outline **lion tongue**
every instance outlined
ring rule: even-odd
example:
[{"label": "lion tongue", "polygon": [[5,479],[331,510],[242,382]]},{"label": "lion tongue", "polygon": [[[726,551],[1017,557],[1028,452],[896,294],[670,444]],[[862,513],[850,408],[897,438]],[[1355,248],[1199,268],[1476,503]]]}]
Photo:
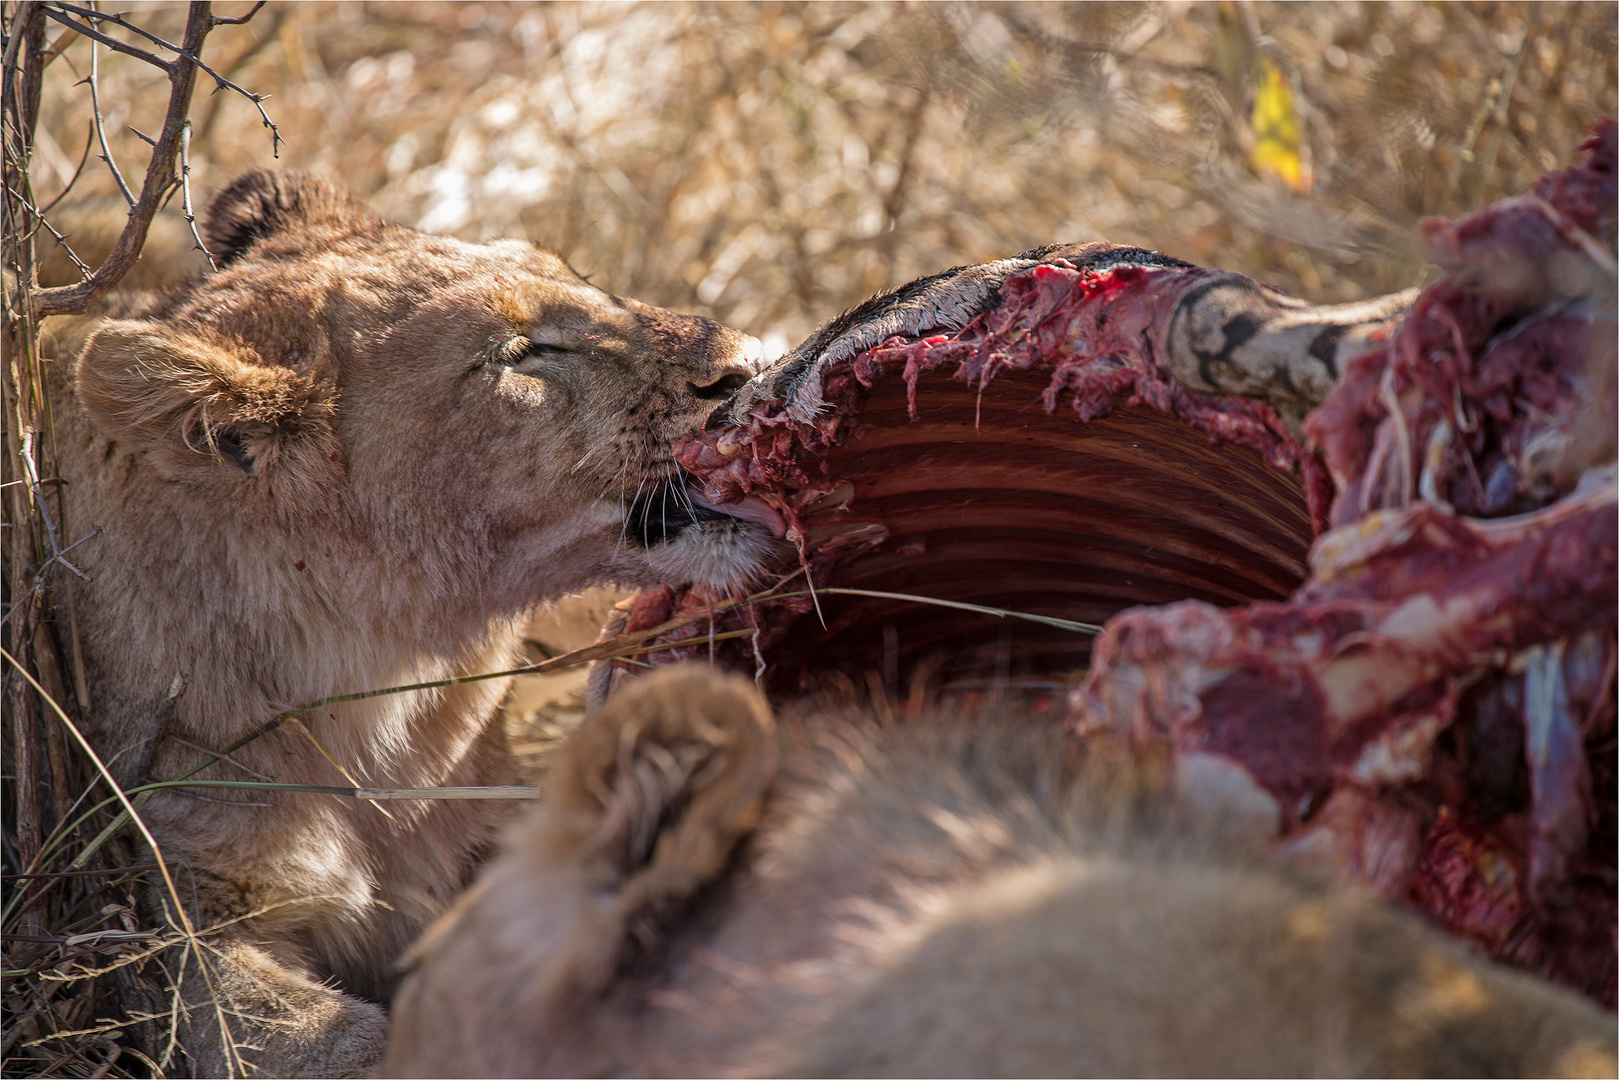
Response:
[{"label": "lion tongue", "polygon": [[689,493],[694,504],[709,510],[764,525],[779,539],[786,535],[785,523],[780,513],[757,496],[746,496],[737,503],[715,504],[704,496],[700,489],[692,488]]}]

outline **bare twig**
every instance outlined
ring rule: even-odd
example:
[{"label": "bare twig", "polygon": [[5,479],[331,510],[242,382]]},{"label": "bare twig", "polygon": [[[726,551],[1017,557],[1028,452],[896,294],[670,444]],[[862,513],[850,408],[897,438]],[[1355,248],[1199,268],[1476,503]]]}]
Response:
[{"label": "bare twig", "polygon": [[[284,140],[261,103],[268,97],[249,91],[220,74],[200,59],[199,47],[177,46],[126,20],[120,15],[102,13],[92,8],[83,8],[59,0],[54,6],[64,11],[106,22],[111,22],[177,54],[213,78],[216,84],[215,91],[229,88],[252,102],[259,111],[263,125],[272,131],[272,155],[279,158],[279,147]],[[240,19],[210,17],[208,26],[244,23],[262,7],[262,3]],[[159,61],[165,68],[170,66]]]},{"label": "bare twig", "polygon": [[27,430],[22,433],[22,463],[28,477],[29,485],[34,497],[36,511],[44,524],[53,559],[62,555],[54,523],[44,504],[44,497],[39,485],[37,465],[34,459],[34,447],[35,431]]},{"label": "bare twig", "polygon": [[[114,50],[134,57],[154,66],[167,71],[172,70],[171,62],[156,54],[128,44],[74,20],[70,15],[56,9],[59,5],[41,5],[40,10],[43,15],[76,31],[83,36],[106,45]],[[98,17],[106,18],[106,16],[96,13]]]},{"label": "bare twig", "polygon": [[[1467,167],[1477,161],[1476,146],[1492,118],[1499,127],[1507,122],[1507,110],[1522,62],[1534,37],[1532,30],[1539,12],[1531,5],[1528,27],[1516,50],[1508,61],[1506,69],[1500,77],[1491,80],[1458,148],[1454,161],[1447,175],[1441,201],[1442,206],[1447,205],[1457,190]],[[1493,145],[1490,158],[1479,170],[1479,176],[1483,177],[1499,146],[1498,140]]]},{"label": "bare twig", "polygon": [[1212,82],[1220,80],[1219,73],[1209,67],[1184,63],[1168,63],[1139,55],[1136,50],[1139,46],[1121,48],[1115,45],[1076,38],[1051,26],[1036,27],[1009,12],[1001,15],[1003,22],[1019,33],[1052,44],[1064,52],[1103,56],[1167,76],[1204,80]]},{"label": "bare twig", "polygon": [[213,21],[214,26],[225,25],[243,25],[250,21],[266,4],[268,0],[257,0],[253,7],[244,15],[234,17],[220,16],[214,16]]},{"label": "bare twig", "polygon": [[[268,25],[263,27],[241,51],[222,62],[215,61],[217,69],[232,79],[238,71],[267,47],[280,41],[280,28],[285,19],[287,12],[284,6],[274,10]],[[224,100],[210,95],[206,105],[206,112],[199,118],[194,116],[194,137],[200,140],[207,138],[220,113],[219,104]]]},{"label": "bare twig", "polygon": [[8,30],[13,31],[4,51],[3,66],[8,73],[16,69],[19,52],[32,31],[30,25],[39,13],[40,4],[36,1],[22,4]]},{"label": "bare twig", "polygon": [[57,205],[75,186],[88,160],[90,148],[94,139],[93,131],[88,134],[85,148],[81,155],[80,161],[62,191],[48,203],[37,211],[38,216],[42,217]]},{"label": "bare twig", "polygon": [[[90,43],[91,61],[88,79],[93,110],[95,131],[102,150],[101,158],[107,165],[127,205],[134,207],[136,200],[114,159],[106,137],[105,124],[99,97],[99,54],[98,43],[93,40]],[[94,0],[90,5],[94,11]]]},{"label": "bare twig", "polygon": [[[36,319],[49,315],[82,313],[117,284],[138,257],[153,218],[164,197],[177,182],[176,165],[180,140],[188,114],[196,77],[195,63],[162,64],[168,72],[171,85],[169,105],[162,132],[154,149],[139,196],[110,255],[89,279],[76,285],[39,290],[30,297],[30,314]],[[209,3],[194,3],[190,6],[182,49],[187,57],[196,55],[213,24]],[[44,8],[47,15],[60,14]]]},{"label": "bare twig", "polygon": [[181,183],[183,214],[193,236],[195,249],[203,253],[209,264],[210,269],[217,270],[217,265],[211,253],[204,242],[197,227],[195,214],[192,205],[190,182],[190,155],[191,125],[189,117],[182,128],[181,145]]},{"label": "bare twig", "polygon": [[[110,22],[137,35],[170,52],[180,54],[184,52],[184,47],[176,45],[127,20],[120,14],[101,13],[93,4],[87,7],[82,7],[59,0],[53,0],[48,7],[102,23]],[[58,19],[66,24],[84,30],[83,26],[64,19]],[[221,20],[210,16],[209,22],[210,28]]]},{"label": "bare twig", "polygon": [[279,130],[263,106],[269,95],[262,95],[247,90],[214,70],[193,56],[191,61],[216,81],[215,93],[223,89],[231,89],[249,100],[257,109],[263,126],[272,132],[272,156],[279,159],[279,148],[285,141],[280,134]]},{"label": "bare twig", "polygon": [[23,434],[23,453],[19,456],[28,475],[29,486],[35,497],[36,509],[46,527],[47,537],[52,553],[40,566],[28,590],[3,618],[0,623],[9,623],[13,615],[27,609],[35,594],[44,583],[53,564],[60,563],[82,580],[88,580],[87,575],[64,557],[69,552],[97,536],[104,530],[100,527],[64,548],[59,547],[54,524],[43,504],[42,482],[37,479],[37,466],[31,453],[34,432],[28,431]]},{"label": "bare twig", "polygon": [[51,565],[59,562],[82,580],[88,580],[87,576],[78,568],[64,558],[66,554],[82,544],[96,537],[104,530],[98,526],[95,530],[64,548],[59,552],[55,554],[43,564],[36,578],[35,588],[44,583],[48,569]]},{"label": "bare twig", "polygon": [[70,260],[87,280],[93,271],[76,253],[66,241],[66,236],[51,226],[44,216],[44,211],[33,206],[29,199],[8,186],[7,191],[35,221],[34,232],[41,226],[50,233],[55,242],[65,251]]}]

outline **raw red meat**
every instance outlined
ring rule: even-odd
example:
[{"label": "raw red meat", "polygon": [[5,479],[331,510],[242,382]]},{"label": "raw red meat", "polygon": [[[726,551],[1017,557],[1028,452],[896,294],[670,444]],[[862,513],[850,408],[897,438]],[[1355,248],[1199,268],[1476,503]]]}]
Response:
[{"label": "raw red meat", "polygon": [[1388,344],[1351,362],[1340,384],[1304,423],[1337,487],[1332,524],[1311,550],[1311,578],[1285,603],[1221,610],[1194,602],[1126,612],[1111,622],[1075,701],[1081,731],[1120,733],[1234,761],[1278,802],[1288,848],[1313,852],[1392,898],[1402,899],[1497,957],[1579,987],[1611,1007],[1615,1004],[1616,862],[1614,759],[1616,522],[1613,447],[1615,127],[1610,122],[1588,143],[1585,163],[1541,181],[1534,196],[1510,200],[1459,221],[1428,221],[1419,230],[1447,274],[1423,293]]},{"label": "raw red meat", "polygon": [[[777,693],[866,676],[886,693],[903,693],[904,675],[1044,685],[1085,735],[1171,749],[1189,777],[1215,769],[1274,810],[1278,848],[1331,867],[1421,911],[1490,954],[1615,1002],[1616,922],[1614,325],[1615,127],[1608,122],[1585,147],[1585,160],[1520,196],[1458,221],[1425,221],[1418,233],[1446,274],[1417,297],[1336,309],[1312,309],[1239,277],[1109,245],[1056,247],[923,280],[837,319],[734,398],[721,424],[675,448],[714,506],[757,498],[779,509],[814,584],[925,595],[1107,625],[1098,640],[912,603],[828,595],[792,598],[674,632],[691,647],[647,655],[658,662],[712,655],[762,668]],[[631,630],[707,610],[715,599],[696,590],[644,590],[618,620]],[[752,643],[704,644],[709,632],[759,627]],[[1061,674],[1089,665],[1083,685],[1066,695]]]}]

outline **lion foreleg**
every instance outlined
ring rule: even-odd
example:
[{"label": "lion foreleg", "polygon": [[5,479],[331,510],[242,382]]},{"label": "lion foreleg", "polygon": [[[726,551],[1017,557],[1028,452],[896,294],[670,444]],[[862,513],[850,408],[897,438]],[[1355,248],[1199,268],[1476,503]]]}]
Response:
[{"label": "lion foreleg", "polygon": [[281,963],[260,947],[236,937],[219,939],[205,939],[189,949],[179,985],[183,1012],[179,1036],[192,1062],[192,1074],[201,1077],[360,1077],[372,1073],[385,1047],[388,1019],[381,1006],[336,991]]}]

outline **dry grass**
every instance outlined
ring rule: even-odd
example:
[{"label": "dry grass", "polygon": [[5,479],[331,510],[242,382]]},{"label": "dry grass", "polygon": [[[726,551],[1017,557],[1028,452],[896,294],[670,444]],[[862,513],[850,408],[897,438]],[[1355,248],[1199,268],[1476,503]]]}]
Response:
[{"label": "dry grass", "polygon": [[[343,181],[390,218],[470,238],[517,234],[553,246],[605,288],[737,324],[782,352],[820,321],[881,288],[956,264],[1006,255],[1053,240],[1111,239],[1250,274],[1316,301],[1351,299],[1416,284],[1427,272],[1408,240],[1420,215],[1458,213],[1519,189],[1566,160],[1592,121],[1616,111],[1615,18],[1612,4],[715,4],[579,5],[278,3],[209,37],[204,57],[229,79],[261,93],[285,140],[279,162]],[[129,1075],[152,1071],[165,1046],[163,953],[91,978],[142,940],[76,939],[87,932],[144,930],[139,854],[125,836],[103,845],[82,875],[68,865],[108,818],[105,812],[69,829],[94,774],[8,668],[6,736],[5,1075]],[[38,205],[59,196],[89,149],[73,197],[116,193],[91,144],[88,42],[79,39],[47,69],[31,177]],[[204,86],[193,109],[192,176],[198,202],[244,167],[272,163],[270,138],[248,100]],[[146,149],[129,127],[156,134],[168,89],[158,72],[102,49],[100,90],[114,157],[133,180],[145,169]],[[1268,60],[1290,86],[1312,184],[1298,191],[1253,168],[1255,75]],[[519,687],[511,709],[515,741],[538,756],[578,717],[577,678]],[[44,686],[73,713],[72,637],[59,568],[30,640]],[[6,484],[20,478],[16,356],[8,356]],[[75,876],[19,878],[23,826],[64,841],[32,871]],[[179,5],[138,6],[131,19],[173,40],[186,15]],[[7,537],[38,534],[33,510],[7,490]],[[71,280],[72,267],[42,234],[47,273]],[[7,594],[8,642],[21,624],[22,595]],[[131,1025],[127,1010],[144,996],[157,1021]],[[17,546],[8,538],[6,586],[14,586]],[[578,636],[548,639],[551,652],[579,643]]]},{"label": "dry grass", "polygon": [[[280,162],[343,181],[393,219],[471,238],[518,234],[555,247],[606,288],[736,324],[785,349],[824,318],[880,289],[947,266],[1010,254],[1054,239],[1123,241],[1254,275],[1316,300],[1350,299],[1411,285],[1424,271],[1407,246],[1410,226],[1422,214],[1461,212],[1525,185],[1565,160],[1590,123],[1616,109],[1614,12],[1611,4],[991,5],[561,5],[313,3],[266,7],[249,27],[219,29],[208,45],[222,73],[262,93],[286,140]],[[1292,82],[1315,184],[1302,194],[1254,174],[1245,151],[1253,80],[1243,54],[1269,54]],[[198,101],[193,168],[198,189],[213,189],[247,166],[270,163],[270,142],[251,103],[226,93]],[[50,199],[86,143],[86,93],[63,72],[47,88],[42,124],[61,151],[34,169],[41,197]],[[155,125],[165,88],[154,73],[121,57],[103,57],[103,92],[113,129]],[[125,163],[139,159],[140,144],[125,133],[114,150]],[[165,7],[147,16],[173,33],[182,13]],[[63,60],[86,69],[81,42]]]}]

